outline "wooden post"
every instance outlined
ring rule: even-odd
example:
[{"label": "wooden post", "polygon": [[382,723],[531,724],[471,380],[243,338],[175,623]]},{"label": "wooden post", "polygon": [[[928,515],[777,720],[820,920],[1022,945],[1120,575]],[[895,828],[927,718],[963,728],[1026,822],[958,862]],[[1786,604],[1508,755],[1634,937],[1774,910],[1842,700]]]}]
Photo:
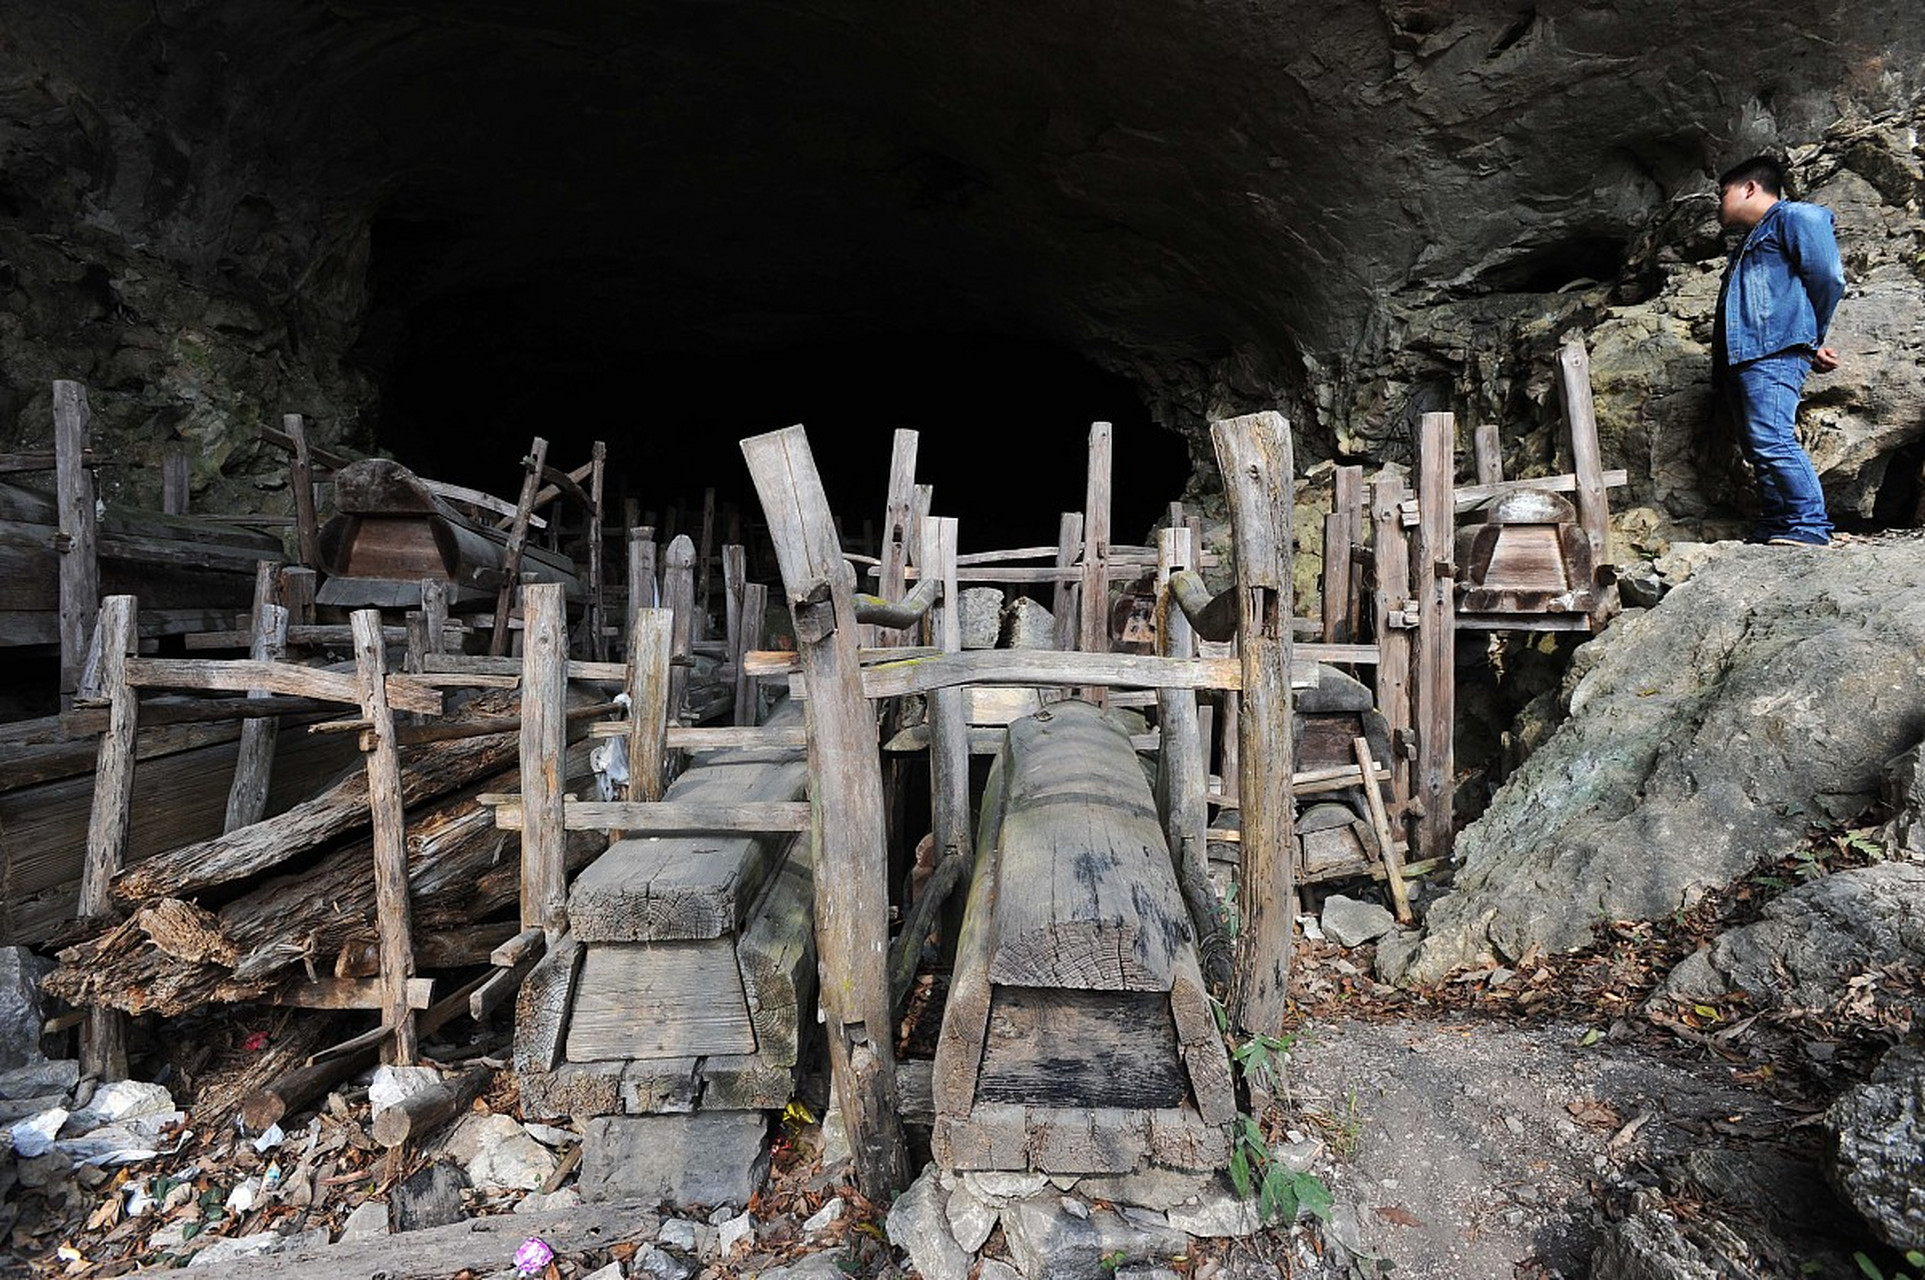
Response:
[{"label": "wooden post", "polygon": [[1410,678],[1412,624],[1409,546],[1400,511],[1406,488],[1395,475],[1378,479],[1373,489],[1372,519],[1374,531],[1376,641],[1380,656],[1375,672],[1375,702],[1386,721],[1390,741],[1393,806],[1391,815],[1395,829],[1403,831],[1411,793],[1410,756],[1404,746],[1410,742],[1412,718]]},{"label": "wooden post", "polygon": [[60,553],[59,576],[60,697],[63,709],[70,707],[83,668],[99,608],[96,491],[85,457],[90,435],[91,412],[84,384],[58,379],[52,383],[57,500],[60,536],[56,546]]},{"label": "wooden post", "polygon": [[445,581],[435,578],[424,578],[421,582],[422,617],[426,633],[426,652],[433,654],[442,654],[445,650],[445,632],[448,620],[447,585]]},{"label": "wooden post", "polygon": [[520,563],[547,453],[547,440],[535,436],[529,455],[523,459],[525,471],[515,516],[510,528],[502,565],[503,584],[499,592],[490,640],[489,655],[502,656],[508,653],[510,616],[520,584]]},{"label": "wooden post", "polygon": [[521,897],[521,927],[542,927],[552,943],[565,929],[566,894],[563,763],[567,745],[566,702],[567,661],[566,608],[562,584],[537,582],[524,588],[524,641],[521,686],[521,786],[523,815]]},{"label": "wooden post", "polygon": [[1293,758],[1291,692],[1291,557],[1293,473],[1291,429],[1282,415],[1269,411],[1211,423],[1234,535],[1239,596],[1239,646],[1243,677],[1238,721],[1241,821],[1240,930],[1232,1017],[1247,1032],[1275,1034],[1282,1029],[1287,1003],[1295,907],[1292,793]]},{"label": "wooden post", "polygon": [[[1111,425],[1098,421],[1091,426],[1085,507],[1080,610],[1079,647],[1090,654],[1109,651],[1109,601],[1108,578],[1112,452]],[[1094,688],[1083,691],[1087,699],[1102,703],[1106,691]]]},{"label": "wooden post", "polygon": [[379,609],[356,610],[350,617],[356,660],[356,684],[363,718],[369,722],[365,740],[372,745],[365,758],[372,826],[373,867],[381,974],[383,1024],[391,1032],[383,1050],[386,1061],[400,1065],[412,1064],[416,1051],[414,1012],[408,989],[414,970],[404,811],[393,717],[387,699],[385,650]]},{"label": "wooden post", "polygon": [[1358,466],[1336,468],[1333,478],[1333,508],[1326,526],[1324,573],[1325,597],[1323,638],[1328,642],[1349,643],[1357,638],[1360,618],[1361,568],[1354,553],[1362,547],[1363,469]]},{"label": "wooden post", "polygon": [[[1158,780],[1159,806],[1169,847],[1179,864],[1187,858],[1204,858],[1207,838],[1207,767],[1201,742],[1197,698],[1194,690],[1162,689],[1157,692],[1160,739]],[[1193,566],[1195,558],[1189,528],[1180,524],[1158,530],[1158,588],[1164,598],[1158,611],[1158,651],[1165,656],[1185,658],[1195,655],[1195,639],[1187,617],[1166,594],[1170,574]]]},{"label": "wooden post", "polygon": [[280,598],[288,612],[290,626],[312,626],[315,620],[316,583],[317,573],[313,568],[297,566],[282,567]]},{"label": "wooden post", "polygon": [[[259,821],[265,812],[279,722],[278,717],[249,718],[242,723],[234,774],[229,792],[223,830],[230,832]],[[258,564],[249,658],[259,661],[280,661],[285,657],[287,610],[276,602],[279,565],[264,560]],[[268,696],[264,691],[254,690],[247,697],[260,698]]]},{"label": "wooden post", "polygon": [[[937,859],[971,856],[968,729],[961,687],[949,687],[929,693],[932,828]],[[925,574],[942,574],[943,596],[930,615],[931,644],[947,653],[961,652],[959,593],[956,564],[958,521],[952,517],[926,519],[922,524],[921,563]]]},{"label": "wooden post", "polygon": [[744,585],[743,608],[742,647],[733,657],[736,669],[735,684],[734,722],[738,725],[755,725],[758,721],[759,680],[747,670],[746,654],[761,646],[765,629],[768,594],[767,585],[760,583],[748,583]]},{"label": "wooden post", "polygon": [[604,492],[607,449],[605,442],[598,440],[592,443],[589,496],[592,504],[588,516],[589,593],[587,613],[589,636],[588,656],[595,661],[605,660],[608,650],[606,631],[605,578],[603,547]]},{"label": "wooden post", "polygon": [[714,488],[707,488],[704,492],[696,575],[698,591],[694,633],[695,638],[707,639],[709,631],[709,616],[711,605],[713,539],[716,508],[716,497]]},{"label": "wooden post", "polygon": [[649,607],[635,609],[630,629],[628,690],[630,701],[628,744],[629,800],[652,802],[661,800],[665,776],[673,614],[668,610]]},{"label": "wooden post", "polygon": [[1420,425],[1418,498],[1420,515],[1412,575],[1418,607],[1418,629],[1414,666],[1417,754],[1412,801],[1415,847],[1421,860],[1447,856],[1452,844],[1454,673],[1454,416],[1448,413],[1423,414]]},{"label": "wooden post", "polygon": [[163,513],[171,515],[186,515],[190,508],[191,472],[190,462],[185,443],[181,441],[169,441],[163,448],[161,460]]},{"label": "wooden post", "polygon": [[[881,563],[876,594],[887,600],[900,600],[907,588],[905,571],[910,557],[911,520],[915,486],[915,474],[919,444],[919,433],[907,428],[894,431],[879,559]],[[871,643],[889,647],[911,643],[906,633],[888,629],[866,628],[873,636]]]},{"label": "wooden post", "polygon": [[1474,455],[1478,485],[1500,484],[1504,478],[1499,424],[1495,423],[1483,423],[1476,428],[1473,441]]},{"label": "wooden post", "polygon": [[[1058,579],[1054,587],[1051,606],[1055,622],[1057,649],[1065,651],[1074,651],[1080,626],[1078,585],[1065,576]],[[1065,572],[1074,566],[1082,548],[1084,518],[1082,512],[1065,512],[1059,516],[1059,539],[1054,567]]]},{"label": "wooden post", "polygon": [[[1576,485],[1575,502],[1579,522],[1590,545],[1593,565],[1599,569],[1609,564],[1608,505],[1602,472],[1597,426],[1589,374],[1588,352],[1580,339],[1572,337],[1559,352],[1559,389],[1567,426]],[[1580,585],[1595,588],[1595,581]]]},{"label": "wooden post", "polygon": [[696,552],[693,542],[685,535],[678,535],[668,547],[664,583],[664,604],[674,615],[672,636],[668,715],[670,724],[679,723],[683,711],[692,660],[696,605],[695,594],[695,572]]},{"label": "wooden post", "polygon": [[656,608],[660,603],[657,573],[657,548],[652,527],[640,526],[628,530],[628,605],[631,615],[636,608]]},{"label": "wooden post", "polygon": [[314,492],[313,465],[303,416],[299,414],[285,414],[283,420],[283,429],[292,443],[290,463],[290,485],[295,506],[298,556],[302,566],[312,569],[320,567],[319,524]]},{"label": "wooden post", "polygon": [[[99,612],[100,662],[99,689],[110,699],[109,724],[99,743],[94,791],[77,914],[83,923],[100,922],[110,906],[109,887],[124,861],[131,810],[138,708],[137,692],[126,682],[126,659],[137,647],[137,604],[134,596],[109,596]],[[119,1011],[97,1006],[86,1011],[81,1044],[83,1072],[111,1081],[127,1078],[125,1018]]]},{"label": "wooden post", "polygon": [[746,559],[745,548],[736,544],[724,544],[721,550],[721,559],[724,593],[724,649],[730,663],[737,663],[741,649],[743,594],[746,583]]},{"label": "wooden post", "polygon": [[854,575],[845,559],[804,429],[796,427],[741,441],[766,517],[792,615],[801,664],[811,693],[807,703],[817,941],[822,980],[820,994],[835,1087],[847,1129],[859,1188],[872,1200],[883,1201],[908,1184],[908,1158],[901,1127],[887,963],[888,864],[874,716],[862,692],[853,601]]}]

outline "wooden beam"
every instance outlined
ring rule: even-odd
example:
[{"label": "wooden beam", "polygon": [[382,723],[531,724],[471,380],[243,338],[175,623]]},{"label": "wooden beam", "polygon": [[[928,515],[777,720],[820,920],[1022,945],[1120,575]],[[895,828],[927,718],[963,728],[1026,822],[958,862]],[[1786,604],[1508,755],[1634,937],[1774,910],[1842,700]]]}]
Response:
[{"label": "wooden beam", "polygon": [[[1109,652],[1109,560],[1112,447],[1111,424],[1097,421],[1091,425],[1084,511],[1084,531],[1078,639],[1080,649],[1089,655]],[[1082,691],[1089,700],[1101,703],[1104,690],[1094,685]]]},{"label": "wooden beam", "polygon": [[85,388],[79,381],[57,380],[52,383],[58,520],[59,584],[60,692],[63,709],[71,705],[100,605],[95,485],[84,461],[91,425],[91,412]]},{"label": "wooden beam", "polygon": [[598,661],[607,659],[604,549],[603,545],[604,493],[607,449],[604,441],[597,440],[592,443],[590,483],[588,494],[590,501],[588,536],[589,570],[589,592],[587,614],[588,638],[587,657]]},{"label": "wooden beam", "polygon": [[[928,717],[931,732],[930,767],[932,826],[937,859],[973,857],[970,827],[968,727],[960,688],[946,687],[929,692]],[[960,600],[955,576],[958,521],[952,517],[925,519],[922,528],[922,561],[933,578],[939,574],[944,587],[941,602],[932,616],[931,639],[946,652],[961,653]],[[919,951],[922,939],[914,939],[910,945]]]},{"label": "wooden beam", "polygon": [[1480,485],[1500,485],[1504,479],[1499,425],[1493,422],[1479,424],[1474,433],[1473,448],[1477,478]]},{"label": "wooden beam", "polygon": [[[886,495],[877,593],[885,600],[900,600],[906,592],[906,571],[910,557],[911,519],[920,433],[907,428],[894,431]],[[887,647],[911,642],[911,638],[894,631],[876,632],[870,628],[867,643]]]},{"label": "wooden beam", "polygon": [[[83,923],[104,923],[110,908],[109,888],[125,857],[133,790],[138,701],[136,692],[125,679],[125,658],[136,646],[136,598],[122,595],[107,598],[99,617],[100,647],[100,687],[110,700],[110,720],[98,747],[97,768],[77,914]],[[81,1049],[83,1071],[109,1081],[127,1077],[125,1018],[120,1012],[97,1006],[86,1010]]]},{"label": "wooden beam", "polygon": [[[1579,487],[1577,476],[1569,473],[1551,476],[1507,479],[1496,483],[1454,487],[1454,508],[1456,514],[1461,514],[1496,496],[1507,493],[1527,490],[1560,493],[1576,493]],[[1402,522],[1408,528],[1415,528],[1420,522],[1420,499],[1413,497],[1405,500],[1401,509]],[[1600,484],[1606,489],[1626,486],[1629,482],[1628,472],[1623,469],[1609,469],[1599,473]]]},{"label": "wooden beam", "polygon": [[744,587],[742,648],[731,657],[735,670],[734,723],[739,726],[753,726],[758,717],[759,681],[747,669],[746,654],[763,643],[766,620],[768,589],[763,583],[746,583]]},{"label": "wooden beam", "polygon": [[[517,505],[479,490],[434,480],[417,475],[414,482],[430,493],[458,504],[466,505],[512,521],[517,512]],[[531,513],[528,524],[533,529],[547,529],[547,521]]]},{"label": "wooden beam", "polygon": [[1366,737],[1358,737],[1353,740],[1353,750],[1363,777],[1368,780],[1362,786],[1374,833],[1377,837],[1397,919],[1400,923],[1408,925],[1413,919],[1398,842],[1391,827],[1381,793],[1381,783],[1375,780],[1379,772]]},{"label": "wooden beam", "polygon": [[678,535],[667,548],[663,588],[664,606],[671,611],[673,619],[671,638],[667,713],[669,723],[679,723],[685,706],[696,627],[695,567],[696,549],[688,535]]},{"label": "wooden beam", "polygon": [[[679,803],[671,800],[649,802],[587,801],[565,798],[557,829],[577,831],[620,831],[629,836],[694,835],[737,833],[766,833],[808,830],[809,805],[798,802],[739,802],[708,804]],[[526,832],[528,813],[523,796],[486,795],[481,798],[492,804],[498,829]]]},{"label": "wooden beam", "polygon": [[644,526],[630,529],[627,538],[628,560],[628,606],[631,612],[638,608],[653,608],[660,604],[657,574],[657,545],[654,540],[654,529]]},{"label": "wooden beam", "polygon": [[1452,501],[1454,462],[1454,417],[1447,413],[1424,414],[1420,422],[1418,495],[1421,516],[1413,559],[1413,590],[1418,603],[1418,628],[1414,658],[1416,759],[1411,806],[1416,819],[1412,838],[1420,859],[1447,856],[1452,842],[1454,675],[1454,505]]},{"label": "wooden beam", "polygon": [[521,925],[544,928],[551,940],[565,931],[566,882],[563,813],[563,761],[566,751],[567,647],[564,588],[559,583],[537,583],[523,588],[525,626],[520,731],[521,802],[526,818],[521,841]]},{"label": "wooden beam", "polygon": [[161,458],[162,493],[162,511],[169,515],[186,515],[189,509],[191,476],[190,461],[185,443],[181,441],[170,441],[163,446]]},{"label": "wooden beam", "polygon": [[875,718],[863,694],[857,650],[853,571],[844,559],[831,511],[803,428],[795,427],[742,441],[741,446],[763,507],[781,572],[804,670],[818,692],[807,708],[813,823],[812,842],[822,1014],[827,1027],[832,1076],[849,1138],[858,1185],[865,1195],[880,1202],[909,1183],[908,1155],[900,1123],[894,1048],[895,1039],[887,965],[888,865]]},{"label": "wooden beam", "polygon": [[635,608],[630,630],[628,695],[630,699],[629,715],[625,723],[629,776],[627,799],[636,802],[660,801],[665,783],[673,613],[664,608]]},{"label": "wooden beam", "polygon": [[[887,663],[862,669],[862,694],[871,699],[895,697],[970,684],[1058,686],[1090,686],[1153,689],[1240,688],[1245,675],[1238,658],[1166,658],[1149,655],[999,649],[970,651]],[[791,693],[811,698],[814,685],[805,677],[791,677]]]},{"label": "wooden beam", "polygon": [[283,418],[283,426],[290,450],[290,487],[296,511],[297,553],[301,566],[312,569],[320,569],[319,522],[314,493],[313,460],[306,434],[304,418],[299,414],[286,414]]},{"label": "wooden beam", "polygon": [[[223,827],[228,832],[260,820],[265,812],[280,721],[276,717],[248,718],[243,724]],[[287,610],[273,601],[278,581],[278,565],[262,561],[256,583],[255,617],[249,659],[262,662],[278,662],[285,658]],[[250,700],[273,696],[264,690],[255,690],[246,695]]]},{"label": "wooden beam", "polygon": [[1238,720],[1241,820],[1240,912],[1243,926],[1239,936],[1232,1018],[1249,1032],[1277,1034],[1286,1014],[1295,910],[1293,816],[1289,782],[1293,769],[1291,670],[1292,437],[1287,421],[1273,411],[1213,422],[1211,428],[1233,529],[1240,597],[1239,644],[1242,672]]},{"label": "wooden beam", "polygon": [[1412,722],[1410,672],[1412,639],[1410,627],[1403,625],[1412,590],[1408,541],[1399,511],[1404,492],[1402,481],[1393,475],[1378,480],[1373,488],[1372,515],[1376,582],[1373,603],[1376,641],[1380,657],[1375,669],[1375,703],[1385,720],[1390,740],[1394,816],[1401,833],[1411,792],[1410,760],[1400,747],[1408,738]]},{"label": "wooden beam", "polygon": [[[1219,901],[1209,881],[1207,864],[1208,762],[1196,695],[1193,691],[1159,690],[1158,699],[1157,800],[1165,836],[1198,943],[1199,961],[1211,984],[1228,984],[1232,977]],[[1188,619],[1166,592],[1171,576],[1193,564],[1196,556],[1194,533],[1182,519],[1181,504],[1172,504],[1169,524],[1158,531],[1159,554],[1158,579],[1165,594],[1158,612],[1158,652],[1167,657],[1190,657],[1197,646]]]},{"label": "wooden beam", "polygon": [[509,527],[502,565],[503,584],[498,595],[489,650],[491,656],[504,656],[507,652],[510,616],[520,584],[520,563],[527,539],[528,520],[536,505],[539,480],[546,458],[548,442],[540,437],[534,437],[528,456],[523,459],[524,477],[514,518]]},{"label": "wooden beam", "polygon": [[399,763],[385,675],[385,646],[380,633],[380,612],[372,608],[353,612],[350,621],[355,630],[356,684],[360,693],[362,715],[372,723],[373,748],[364,758],[372,823],[373,868],[383,990],[383,1020],[393,1037],[383,1045],[384,1058],[392,1064],[411,1065],[416,1053],[414,1010],[408,986],[414,974],[405,818]]},{"label": "wooden beam", "polygon": [[714,545],[714,528],[716,508],[716,491],[711,487],[705,489],[700,529],[700,542],[697,554],[696,573],[698,589],[697,608],[694,618],[694,632],[698,638],[707,639],[711,601],[711,568]]},{"label": "wooden beam", "polygon": [[[359,702],[354,675],[281,662],[237,660],[129,658],[127,666],[127,682],[139,688],[169,688],[235,692],[259,691],[352,704]],[[403,673],[386,677],[386,700],[395,709],[441,715],[443,708],[441,692]]]},{"label": "wooden beam", "polygon": [[[1597,426],[1590,379],[1588,354],[1582,341],[1574,336],[1561,349],[1558,356],[1560,396],[1563,406],[1575,477],[1578,520],[1591,547],[1593,567],[1601,568],[1609,564],[1609,544],[1607,480],[1601,464]],[[1595,587],[1596,582],[1572,585]]]},{"label": "wooden beam", "polygon": [[1065,512],[1059,516],[1059,539],[1055,555],[1055,580],[1051,606],[1056,628],[1056,648],[1062,651],[1074,651],[1080,622],[1078,589],[1070,575],[1082,549],[1084,518],[1082,512]]}]

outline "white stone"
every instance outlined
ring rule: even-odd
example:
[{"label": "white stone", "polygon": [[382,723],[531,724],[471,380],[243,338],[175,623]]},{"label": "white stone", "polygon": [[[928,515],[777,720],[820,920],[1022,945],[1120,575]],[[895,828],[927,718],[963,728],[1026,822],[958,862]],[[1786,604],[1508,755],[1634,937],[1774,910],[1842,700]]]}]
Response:
[{"label": "white stone", "polygon": [[1091,1199],[1164,1211],[1178,1204],[1199,1202],[1201,1197],[1216,1186],[1218,1180],[1215,1174],[1179,1171],[1150,1166],[1135,1173],[1119,1175],[1101,1175],[1084,1177],[1079,1184],[1079,1193]]},{"label": "white stone", "polygon": [[996,648],[1002,623],[1003,593],[999,587],[964,587],[960,593],[958,613],[961,647],[966,650]]},{"label": "white stone", "polygon": [[849,1143],[846,1126],[839,1108],[832,1107],[824,1115],[821,1127],[822,1149],[820,1158],[822,1167],[826,1170],[852,1159],[852,1150]]},{"label": "white stone", "polygon": [[963,1175],[963,1185],[986,1204],[1000,1211],[1013,1201],[1024,1199],[1037,1193],[1047,1184],[1045,1175],[1007,1172],[970,1172]]},{"label": "white stone", "polygon": [[479,1190],[538,1190],[554,1172],[557,1162],[552,1152],[528,1135],[521,1124],[508,1115],[470,1113],[448,1140],[449,1151],[462,1161],[469,1184]]},{"label": "white stone", "polygon": [[686,1280],[694,1274],[695,1269],[690,1263],[652,1245],[644,1248],[635,1258],[635,1270],[637,1274],[649,1276],[653,1280]]},{"label": "white stone", "polygon": [[946,1196],[939,1186],[937,1170],[930,1165],[891,1206],[885,1221],[890,1242],[906,1251],[918,1272],[927,1280],[967,1280],[971,1258],[949,1233],[945,1219]]},{"label": "white stone", "polygon": [[755,1226],[754,1218],[749,1213],[744,1212],[728,1218],[717,1225],[718,1246],[722,1257],[726,1259],[733,1255],[737,1248],[745,1243],[753,1245]]},{"label": "white stone", "polygon": [[993,1231],[998,1219],[998,1212],[987,1204],[964,1184],[959,1184],[950,1197],[946,1209],[946,1218],[950,1232],[958,1244],[965,1252],[973,1254],[980,1249]]},{"label": "white stone", "polygon": [[1090,1215],[1089,1207],[1081,1201],[1069,1196],[1063,1196],[1060,1201],[1063,1211],[1072,1217],[1087,1221]]},{"label": "white stone", "polygon": [[818,1233],[841,1219],[846,1207],[844,1199],[838,1195],[827,1200],[817,1211],[806,1219],[802,1225],[805,1232],[812,1234]]},{"label": "white stone", "polygon": [[619,1261],[613,1261],[585,1276],[582,1280],[625,1280],[623,1270]]},{"label": "white stone", "polygon": [[69,1133],[84,1134],[102,1126],[176,1112],[172,1094],[162,1085],[130,1080],[121,1080],[100,1085],[86,1107],[73,1112],[68,1126]]},{"label": "white stone", "polygon": [[53,1108],[13,1124],[9,1131],[14,1154],[21,1159],[33,1159],[46,1154],[52,1150],[54,1139],[71,1114],[65,1108]]},{"label": "white stone", "polygon": [[535,1122],[525,1122],[523,1128],[538,1141],[552,1148],[559,1148],[580,1141],[580,1135],[566,1129],[551,1125]]},{"label": "white stone", "polygon": [[189,1268],[292,1252],[329,1244],[329,1231],[323,1227],[299,1234],[284,1236],[269,1230],[236,1239],[217,1239],[193,1255],[188,1264]]},{"label": "white stone", "polygon": [[438,1087],[443,1077],[439,1070],[429,1067],[382,1065],[376,1069],[369,1085],[368,1097],[374,1118],[408,1098]]},{"label": "white stone", "polygon": [[997,1259],[984,1259],[978,1274],[978,1280],[1023,1280],[1021,1273],[1008,1264]]},{"label": "white stone", "polygon": [[1355,947],[1382,936],[1395,928],[1395,919],[1389,911],[1378,904],[1362,902],[1340,894],[1332,894],[1324,900],[1320,921],[1323,935],[1342,946]]},{"label": "white stone", "polygon": [[549,1194],[535,1192],[526,1196],[514,1206],[514,1212],[526,1214],[573,1208],[582,1203],[581,1193],[575,1187],[568,1187]]},{"label": "white stone", "polygon": [[1191,1236],[1202,1237],[1240,1237],[1254,1235],[1262,1227],[1256,1200],[1239,1198],[1230,1191],[1216,1190],[1204,1196],[1200,1204],[1173,1208],[1167,1214],[1169,1225]]},{"label": "white stone", "polygon": [[657,1233],[657,1239],[662,1245],[689,1253],[697,1252],[698,1232],[698,1224],[686,1219],[670,1218],[663,1222]]},{"label": "white stone", "polygon": [[379,1200],[369,1200],[354,1208],[343,1224],[341,1240],[345,1241],[389,1234],[389,1215],[387,1202]]}]

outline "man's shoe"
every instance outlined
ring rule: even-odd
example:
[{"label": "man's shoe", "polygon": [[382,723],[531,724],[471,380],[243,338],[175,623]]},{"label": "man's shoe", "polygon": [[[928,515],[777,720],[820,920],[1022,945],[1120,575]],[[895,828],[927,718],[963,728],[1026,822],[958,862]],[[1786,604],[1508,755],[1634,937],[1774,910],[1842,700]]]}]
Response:
[{"label": "man's shoe", "polygon": [[1793,546],[1830,548],[1833,544],[1831,539],[1802,535],[1780,535],[1767,539],[1767,545],[1776,546]]}]

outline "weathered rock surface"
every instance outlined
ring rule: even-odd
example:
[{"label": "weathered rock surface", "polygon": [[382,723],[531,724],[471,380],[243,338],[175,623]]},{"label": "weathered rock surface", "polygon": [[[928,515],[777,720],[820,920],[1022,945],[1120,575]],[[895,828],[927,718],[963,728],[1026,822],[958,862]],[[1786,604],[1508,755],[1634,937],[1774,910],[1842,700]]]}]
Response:
[{"label": "weathered rock surface", "polygon": [[1380,947],[1379,968],[1387,977],[1432,980],[1461,965],[1583,945],[1597,922],[1613,918],[1653,918],[1672,912],[1756,865],[1799,847],[1814,816],[1854,816],[1879,794],[1881,764],[1916,742],[1925,622],[1925,543],[1899,539],[1848,544],[1828,552],[1727,545],[1655,608],[1622,618],[1581,653],[1586,669],[1570,695],[1571,717],[1498,791],[1485,815],[1460,835],[1455,889],[1432,905],[1416,942]]},{"label": "weathered rock surface", "polygon": [[23,1067],[42,1061],[41,1030],[44,1019],[38,981],[54,966],[25,947],[0,947],[0,1068]]},{"label": "weathered rock surface", "polygon": [[671,1205],[742,1206],[761,1186],[768,1172],[767,1117],[761,1112],[713,1112],[684,1115],[595,1117],[584,1125],[582,1163],[578,1183],[586,1200],[635,1199],[661,1201]]},{"label": "weathered rock surface", "polygon": [[1893,966],[1925,971],[1925,864],[1887,863],[1830,874],[1792,889],[1766,905],[1759,920],[1723,934],[1678,965],[1654,993],[1653,1001],[1706,999],[1742,989],[1757,1006],[1827,1010],[1848,996],[1853,980]]},{"label": "weathered rock surface", "polygon": [[1830,1181],[1887,1244],[1904,1249],[1925,1249],[1925,1182],[1919,1171],[1925,1164],[1925,1045],[1914,1039],[1889,1050],[1869,1081],[1847,1092],[1827,1111],[1826,1120],[1834,1139],[1825,1165]]},{"label": "weathered rock surface", "polygon": [[951,1235],[947,1220],[948,1193],[940,1186],[940,1171],[932,1163],[895,1201],[888,1213],[886,1225],[890,1242],[907,1253],[917,1272],[928,1280],[964,1280],[970,1269],[971,1258]]},{"label": "weathered rock surface", "polygon": [[1655,1202],[1607,1228],[1592,1257],[1590,1273],[1592,1280],[1722,1280],[1734,1274],[1754,1274],[1755,1256],[1742,1238],[1716,1218],[1685,1219],[1665,1208]]}]

